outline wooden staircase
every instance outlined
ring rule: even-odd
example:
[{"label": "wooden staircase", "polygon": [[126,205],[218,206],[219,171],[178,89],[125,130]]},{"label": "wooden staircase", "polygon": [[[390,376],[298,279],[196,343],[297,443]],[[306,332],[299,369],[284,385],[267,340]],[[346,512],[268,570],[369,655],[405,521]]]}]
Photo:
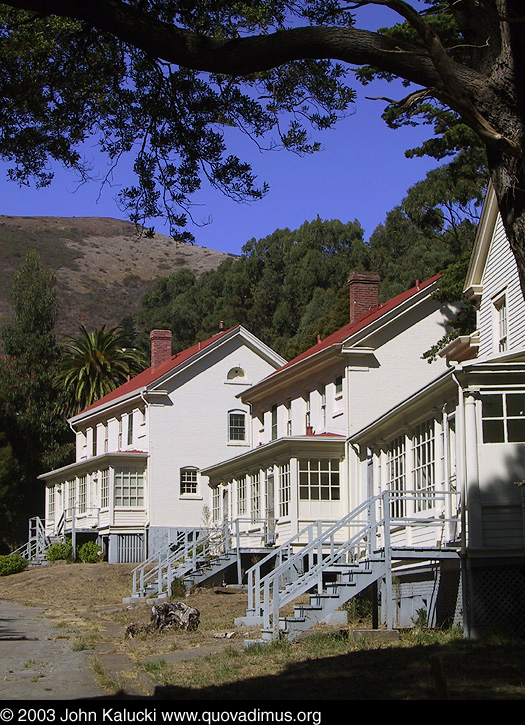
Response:
[{"label": "wooden staircase", "polygon": [[[447,518],[443,514],[412,518],[407,517],[391,519],[392,504],[390,491],[386,492],[370,498],[336,523],[329,526],[316,521],[272,554],[276,565],[268,574],[261,576],[261,565],[268,562],[268,558],[248,570],[248,607],[246,617],[236,620],[236,624],[252,626],[262,625],[260,640],[246,640],[247,645],[259,642],[270,642],[282,638],[294,640],[338,610],[352,598],[380,579],[384,581],[386,625],[391,630],[394,623],[392,577],[396,567],[407,561],[433,561],[458,556],[456,543],[446,544],[448,530],[457,531],[457,516]],[[418,547],[393,545],[391,541],[392,529],[407,531],[416,526],[419,533],[430,528],[439,529],[433,537],[437,544]],[[282,610],[300,597],[308,597],[307,603],[293,604],[293,614],[283,615]],[[404,492],[404,496],[417,496],[417,492]],[[396,504],[400,496],[396,493]]]}]

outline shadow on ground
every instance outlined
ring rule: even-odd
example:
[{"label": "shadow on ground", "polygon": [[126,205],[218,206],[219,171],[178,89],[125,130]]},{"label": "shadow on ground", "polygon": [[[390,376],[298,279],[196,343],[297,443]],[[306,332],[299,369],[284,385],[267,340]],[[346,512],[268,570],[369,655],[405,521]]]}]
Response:
[{"label": "shadow on ground", "polygon": [[[500,700],[525,699],[525,680],[523,673],[525,642],[506,642],[500,645],[462,641],[454,644],[352,651],[346,654],[327,658],[316,658],[304,662],[290,664],[284,671],[272,676],[250,677],[234,683],[196,689],[181,685],[157,686],[153,697],[143,699],[186,701],[190,700],[317,701],[352,699],[371,700],[431,700],[435,699],[468,700]],[[443,679],[436,676],[436,661]]]}]

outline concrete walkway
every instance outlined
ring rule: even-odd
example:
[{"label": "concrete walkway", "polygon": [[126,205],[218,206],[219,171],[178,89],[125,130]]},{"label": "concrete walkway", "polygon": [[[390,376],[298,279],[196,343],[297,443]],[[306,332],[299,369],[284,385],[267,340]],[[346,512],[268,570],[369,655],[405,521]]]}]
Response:
[{"label": "concrete walkway", "polygon": [[72,651],[70,638],[60,637],[60,630],[48,623],[42,615],[42,611],[35,607],[23,606],[0,600],[0,700],[67,700],[98,697],[108,694],[96,682],[89,662],[93,653],[88,651]]}]

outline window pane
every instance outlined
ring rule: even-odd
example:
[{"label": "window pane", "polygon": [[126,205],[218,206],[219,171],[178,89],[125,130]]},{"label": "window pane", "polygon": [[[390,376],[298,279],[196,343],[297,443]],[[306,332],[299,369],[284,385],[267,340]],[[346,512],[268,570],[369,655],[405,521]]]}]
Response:
[{"label": "window pane", "polygon": [[503,420],[483,420],[483,443],[491,443],[504,442],[504,424]]},{"label": "window pane", "polygon": [[503,416],[503,410],[502,395],[488,395],[483,397],[482,402],[482,414],[483,418],[495,418]]},{"label": "window pane", "polygon": [[525,418],[521,419],[508,419],[508,438],[509,442],[525,442]]},{"label": "window pane", "polygon": [[506,398],[507,404],[507,415],[511,417],[520,417],[525,415],[525,394],[507,394]]}]

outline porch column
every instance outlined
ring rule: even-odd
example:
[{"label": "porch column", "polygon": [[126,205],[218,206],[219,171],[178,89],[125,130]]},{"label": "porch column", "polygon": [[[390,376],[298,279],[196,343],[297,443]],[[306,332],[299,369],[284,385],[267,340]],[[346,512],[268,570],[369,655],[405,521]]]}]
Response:
[{"label": "porch column", "polygon": [[290,472],[290,490],[289,513],[291,524],[291,534],[293,535],[299,532],[299,493],[298,460],[297,458],[290,458],[289,462]]},{"label": "porch column", "polygon": [[466,390],[464,399],[465,417],[465,454],[466,476],[466,504],[468,531],[468,548],[481,548],[483,544],[482,533],[482,510],[479,483],[478,456],[478,441],[476,411],[477,396],[474,392]]}]

